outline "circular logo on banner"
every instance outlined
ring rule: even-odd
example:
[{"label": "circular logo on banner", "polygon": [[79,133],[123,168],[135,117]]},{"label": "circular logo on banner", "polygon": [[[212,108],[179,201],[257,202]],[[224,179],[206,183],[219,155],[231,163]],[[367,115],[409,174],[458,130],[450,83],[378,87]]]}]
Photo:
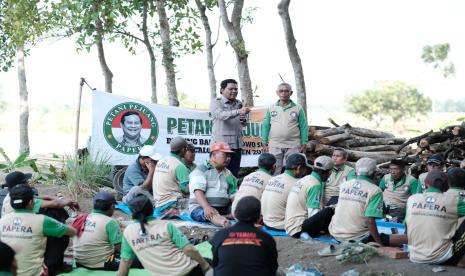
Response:
[{"label": "circular logo on banner", "polygon": [[103,124],[103,131],[106,140],[111,147],[117,151],[126,154],[135,154],[139,153],[140,147],[145,144],[152,145],[155,143],[159,133],[159,126],[155,115],[145,106],[141,104],[133,102],[126,102],[113,107],[106,115]]}]

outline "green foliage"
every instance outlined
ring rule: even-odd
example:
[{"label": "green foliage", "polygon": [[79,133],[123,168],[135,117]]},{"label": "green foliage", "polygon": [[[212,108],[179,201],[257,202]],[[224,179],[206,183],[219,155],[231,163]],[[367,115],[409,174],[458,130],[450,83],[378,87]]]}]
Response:
[{"label": "green foliage", "polygon": [[347,244],[349,245],[345,245],[341,255],[336,256],[337,260],[343,263],[348,262],[357,264],[361,264],[365,263],[365,264],[373,257],[378,255],[378,253],[376,249],[370,246],[365,245],[361,244]]},{"label": "green foliage", "polygon": [[[109,41],[113,41],[119,36],[115,32],[116,29],[124,29],[126,25],[126,21],[132,14],[129,1],[97,0],[62,0],[54,6],[53,10],[56,18],[59,18],[57,25],[58,27],[55,35],[68,37],[76,34],[76,44],[78,50],[83,50],[90,51],[91,47],[96,44],[99,38]],[[101,29],[99,29],[97,21],[101,24]]]},{"label": "green foliage", "polygon": [[111,184],[109,178],[113,173],[113,167],[108,164],[108,159],[97,153],[95,160],[93,160],[91,156],[84,156],[82,159],[75,156],[67,156],[65,162],[64,175],[63,179],[70,193],[74,198],[78,198],[79,196],[90,197],[102,186]]},{"label": "green foliage", "polygon": [[50,11],[51,1],[47,0],[4,0],[0,2],[0,70],[7,71],[13,64],[17,46],[29,46],[33,45],[46,33],[54,26],[55,21]]},{"label": "green foliage", "polygon": [[369,120],[374,120],[379,123],[379,121],[384,119],[389,118],[395,123],[405,118],[409,118],[416,117],[420,115],[426,115],[431,109],[432,104],[431,99],[425,96],[414,87],[398,81],[393,82],[378,82],[373,89],[366,90],[351,96],[347,98],[348,110]]},{"label": "green foliage", "polygon": [[450,43],[444,43],[442,44],[437,44],[430,46],[431,45],[424,46],[423,51],[421,57],[424,62],[428,64],[432,64],[434,68],[441,71],[444,78],[455,75],[455,66],[453,62],[448,59],[448,55],[450,50]]},{"label": "green foliage", "polygon": [[40,170],[35,162],[38,160],[29,158],[29,152],[27,151],[22,153],[13,161],[8,157],[3,148],[0,147],[0,155],[2,155],[6,163],[0,163],[0,170],[7,173],[23,168],[31,168],[36,174],[33,181],[52,181],[58,179],[58,174],[57,169],[53,166],[49,164],[48,171]]},{"label": "green foliage", "polygon": [[5,161],[5,163],[1,163],[0,166],[0,170],[8,173],[21,168],[27,167],[31,168],[35,172],[39,172],[39,171],[36,164],[36,159],[29,159],[29,152],[27,151],[22,153],[13,161],[8,157],[3,148],[0,147],[0,153],[3,157]]}]

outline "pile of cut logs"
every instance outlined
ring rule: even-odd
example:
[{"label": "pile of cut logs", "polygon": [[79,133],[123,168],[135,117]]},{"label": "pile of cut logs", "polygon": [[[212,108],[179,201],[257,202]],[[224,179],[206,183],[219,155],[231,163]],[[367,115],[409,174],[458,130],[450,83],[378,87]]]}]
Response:
[{"label": "pile of cut logs", "polygon": [[431,154],[441,154],[445,161],[446,166],[465,167],[465,121],[460,125],[452,125],[435,132],[432,130],[421,135],[410,139],[402,144],[397,151],[398,152],[404,151],[407,146],[416,142],[417,148],[414,150],[405,151],[407,154],[404,158],[408,163],[412,164],[411,167],[412,173],[425,170],[426,162],[428,158]]},{"label": "pile of cut logs", "polygon": [[[431,154],[442,154],[447,166],[465,167],[465,121],[460,125],[452,125],[438,131],[430,131],[421,135],[407,140],[404,138],[399,138],[389,133],[364,128],[354,127],[347,124],[330,128],[326,127],[311,126],[309,130],[309,139],[307,153],[312,160],[321,155],[331,155],[335,148],[344,148],[348,153],[348,162],[354,162],[363,157],[368,157],[376,160],[379,168],[386,168],[391,160],[395,158],[401,158],[411,165],[411,170],[414,175],[425,170],[426,162]],[[412,148],[410,144],[416,144],[416,148]]]},{"label": "pile of cut logs", "polygon": [[392,134],[380,131],[350,126],[348,123],[344,125],[331,128],[324,127],[310,126],[309,133],[308,153],[312,159],[321,155],[331,155],[334,148],[344,148],[348,153],[348,161],[353,162],[363,157],[369,157],[375,159],[378,164],[384,163],[400,156],[400,147],[407,139],[394,137]]}]

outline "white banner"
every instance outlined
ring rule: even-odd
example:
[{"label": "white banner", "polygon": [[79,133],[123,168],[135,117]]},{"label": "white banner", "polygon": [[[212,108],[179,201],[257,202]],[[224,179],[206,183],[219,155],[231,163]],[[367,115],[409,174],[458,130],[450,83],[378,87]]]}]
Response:
[{"label": "white banner", "polygon": [[[91,154],[95,159],[97,155],[107,157],[111,165],[127,165],[135,160],[140,149],[145,144],[154,145],[157,151],[163,155],[169,155],[169,141],[176,136],[181,136],[193,143],[196,148],[196,163],[202,162],[208,158],[212,127],[212,123],[208,111],[183,108],[161,105],[135,100],[115,95],[110,93],[94,91],[93,96],[92,134],[91,141]],[[261,126],[264,116],[264,108],[254,108],[249,117],[249,121],[242,131],[244,132],[241,167],[253,166],[257,166],[257,159],[262,150],[260,140]]]}]

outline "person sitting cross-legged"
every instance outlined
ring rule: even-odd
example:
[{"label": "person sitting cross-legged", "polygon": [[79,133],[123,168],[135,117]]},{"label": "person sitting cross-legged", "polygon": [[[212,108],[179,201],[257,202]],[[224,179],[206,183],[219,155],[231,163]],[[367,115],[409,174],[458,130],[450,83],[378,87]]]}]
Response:
[{"label": "person sitting cross-legged", "polygon": [[273,174],[276,167],[276,160],[275,156],[269,153],[262,153],[258,159],[258,170],[247,175],[243,180],[234,198],[232,205],[232,213],[235,214],[235,208],[240,199],[247,196],[253,196],[259,200],[261,199],[263,191]]},{"label": "person sitting cross-legged", "polygon": [[117,271],[119,264],[119,256],[121,244],[121,232],[118,222],[112,218],[114,211],[114,204],[117,202],[114,196],[106,192],[98,192],[93,199],[93,208],[92,213],[88,214],[85,218],[83,231],[79,233],[74,245],[74,251],[77,266],[93,269],[99,269],[113,271]]},{"label": "person sitting cross-legged", "polygon": [[165,220],[158,220],[153,217],[153,207],[150,201],[145,195],[141,194],[132,199],[128,204],[132,211],[135,223],[128,225],[124,231],[121,249],[121,260],[117,276],[128,276],[132,262],[137,257],[140,261],[145,269],[149,271],[152,275],[182,275],[201,276],[210,268],[208,263],[204,260],[194,246],[190,244],[185,235],[176,228],[172,223]]},{"label": "person sitting cross-legged", "polygon": [[413,194],[421,192],[421,188],[416,178],[409,174],[405,174],[406,161],[399,159],[394,159],[390,161],[389,170],[389,174],[384,175],[379,184],[379,187],[383,190],[384,206],[384,213],[394,218],[394,221],[402,222],[405,216],[405,208],[407,200]]},{"label": "person sitting cross-legged", "polygon": [[300,153],[294,153],[289,156],[286,161],[286,170],[282,174],[272,177],[268,182],[262,195],[261,204],[264,225],[269,229],[273,230],[284,231],[285,227],[286,205],[288,200],[288,196],[291,189],[301,177],[303,177],[311,167],[308,163],[305,155]]},{"label": "person sitting cross-legged", "polygon": [[238,221],[234,226],[218,231],[211,241],[213,249],[213,260],[212,265],[214,269],[214,274],[223,276],[248,275],[275,275],[278,265],[277,259],[278,255],[274,239],[268,234],[256,228],[254,224],[259,222],[260,218],[260,202],[256,197],[250,196],[246,196],[239,200],[236,206],[234,215]]},{"label": "person sitting cross-legged", "polygon": [[[447,172],[449,188],[445,193],[445,194],[460,198],[465,201],[465,169],[459,168],[450,168]],[[465,217],[461,217],[463,218],[459,218],[459,226],[464,220],[465,222]]]},{"label": "person sitting cross-legged", "polygon": [[441,192],[447,187],[448,183],[447,175],[439,171],[430,171],[424,180],[427,188],[423,193],[414,195],[409,198],[407,204],[406,217],[405,221],[408,238],[410,261],[418,263],[443,264],[456,265],[461,267],[465,267],[465,221],[458,225],[458,219],[465,216],[465,202],[462,198]]},{"label": "person sitting cross-legged", "polygon": [[381,189],[375,185],[373,180],[376,170],[376,161],[370,158],[362,158],[357,161],[355,167],[357,177],[341,184],[339,196],[339,200],[329,226],[329,231],[332,236],[340,241],[356,241],[366,243],[374,241],[380,245],[389,246],[399,246],[407,243],[406,235],[388,235],[383,233],[379,234],[375,219],[383,217],[383,193]]},{"label": "person sitting cross-legged", "polygon": [[230,215],[231,204],[237,189],[237,180],[231,172],[227,168],[230,158],[230,154],[233,153],[228,144],[222,142],[218,142],[211,145],[210,150],[210,159],[203,164],[199,165],[189,176],[190,180],[189,184],[190,192],[189,207],[190,215],[194,220],[202,222],[211,222],[218,226],[227,227],[231,225],[229,221],[225,216]]},{"label": "person sitting cross-legged", "polygon": [[301,232],[307,232],[311,237],[319,236],[321,232],[327,233],[329,224],[334,213],[334,209],[330,207],[324,208],[323,195],[324,189],[324,184],[331,174],[333,167],[333,162],[331,158],[327,156],[321,156],[315,159],[312,173],[299,180],[292,188],[290,192],[287,200],[285,222],[285,228],[287,233],[291,236],[299,239]]}]

